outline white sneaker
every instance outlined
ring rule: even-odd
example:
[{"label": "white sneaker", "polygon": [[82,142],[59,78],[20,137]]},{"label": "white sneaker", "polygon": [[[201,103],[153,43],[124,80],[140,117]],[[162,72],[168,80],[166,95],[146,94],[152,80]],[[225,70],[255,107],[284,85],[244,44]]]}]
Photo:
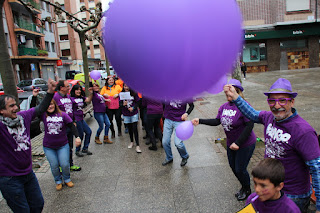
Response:
[{"label": "white sneaker", "polygon": [[139,146],[136,147],[136,152],[139,153],[141,153],[141,150]]},{"label": "white sneaker", "polygon": [[133,146],[133,142],[131,142],[128,146],[128,147],[130,150]]}]

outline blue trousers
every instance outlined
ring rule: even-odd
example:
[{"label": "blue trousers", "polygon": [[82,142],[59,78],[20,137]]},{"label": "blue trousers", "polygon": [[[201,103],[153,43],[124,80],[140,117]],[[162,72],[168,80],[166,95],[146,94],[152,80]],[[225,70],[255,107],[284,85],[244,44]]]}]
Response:
[{"label": "blue trousers", "polygon": [[[92,132],[90,128],[87,123],[83,120],[76,122],[77,126],[77,131],[78,129],[79,136],[83,142],[83,137],[84,139],[83,151],[84,150],[88,150],[88,147],[90,143],[90,140]],[[81,147],[81,146],[77,147],[76,146],[76,151],[80,151]],[[85,133],[85,137],[84,138],[84,133]]]},{"label": "blue trousers", "polygon": [[[166,160],[168,160],[168,161],[173,159],[171,147],[171,138],[172,134],[175,129],[182,121],[181,122],[177,121],[173,121],[169,119],[165,119],[164,123],[163,132],[162,144],[166,154]],[[184,144],[182,140],[180,140],[174,133],[174,143],[182,159],[183,158],[188,158],[189,156],[186,149]]]},{"label": "blue trousers", "polygon": [[94,117],[98,123],[99,127],[96,134],[96,137],[99,137],[102,131],[104,126],[105,126],[105,136],[108,136],[109,129],[111,124],[109,119],[106,113],[102,112],[94,112]]},{"label": "blue trousers", "polygon": [[33,171],[28,174],[20,176],[0,176],[0,190],[3,196],[11,210],[16,213],[28,213],[30,212],[35,213],[41,213],[44,205],[44,201],[38,181]]},{"label": "blue trousers", "polygon": [[[64,182],[66,183],[71,181],[70,177],[70,173],[69,152],[69,144],[64,145],[64,146],[54,149],[46,147],[42,147],[48,160],[50,165],[52,174],[54,178],[56,184],[61,184],[62,182],[62,177],[63,177]],[[59,165],[61,168],[62,172],[62,176],[60,172]]]},{"label": "blue trousers", "polygon": [[252,145],[238,150],[231,150],[228,146],[227,150],[227,153],[229,164],[234,174],[237,178],[243,187],[249,187],[250,185],[250,177],[248,172],[247,169],[248,164],[252,156],[253,152],[255,148],[255,144]]}]

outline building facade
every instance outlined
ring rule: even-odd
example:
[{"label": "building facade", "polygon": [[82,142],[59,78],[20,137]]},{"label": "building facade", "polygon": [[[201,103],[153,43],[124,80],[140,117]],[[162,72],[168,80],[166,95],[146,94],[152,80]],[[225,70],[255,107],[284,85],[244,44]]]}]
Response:
[{"label": "building facade", "polygon": [[[4,2],[3,9],[3,20],[6,38],[10,56],[12,62],[17,84],[20,80],[36,78],[40,77],[46,80],[50,77],[55,79],[57,69],[55,65],[57,60],[59,59],[57,52],[59,49],[55,41],[55,37],[56,30],[54,26],[49,29],[47,25],[44,29],[41,25],[40,20],[42,17],[43,10],[41,4],[36,0],[24,0],[25,3],[29,3],[34,7],[33,12],[37,14],[37,19],[17,0],[9,0]],[[50,13],[45,15],[51,15]]]},{"label": "building facade", "polygon": [[245,33],[245,44],[243,47],[242,60],[247,64],[248,72],[262,72],[276,70],[289,70],[319,67],[319,38],[320,34],[319,11],[319,5],[318,0],[237,0],[243,15],[243,22]]},{"label": "building facade", "polygon": [[[66,71],[71,70],[76,70],[83,71],[82,51],[78,34],[69,26],[65,23],[57,23],[58,31],[58,38],[60,46],[61,51],[61,55],[62,65],[58,67],[58,72],[60,77],[64,78]],[[96,40],[88,41],[87,39],[86,41],[89,71],[90,70],[105,68],[105,55],[103,46]],[[84,21],[90,18],[88,13],[83,12],[77,13],[82,6],[86,6],[86,8],[95,8],[95,4],[99,1],[97,0],[58,0],[65,10],[73,14],[78,13],[75,16],[79,19]],[[101,30],[102,26],[101,22],[97,30]]]}]

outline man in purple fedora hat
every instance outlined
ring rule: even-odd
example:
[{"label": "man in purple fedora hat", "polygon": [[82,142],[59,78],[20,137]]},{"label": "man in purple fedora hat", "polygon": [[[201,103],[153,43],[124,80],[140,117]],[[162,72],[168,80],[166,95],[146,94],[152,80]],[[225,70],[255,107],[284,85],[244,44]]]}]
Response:
[{"label": "man in purple fedora hat", "polygon": [[253,108],[237,94],[234,87],[230,84],[224,87],[224,91],[233,101],[242,113],[248,118],[253,121],[264,125],[265,149],[265,158],[275,158],[281,161],[285,169],[285,178],[283,190],[289,198],[295,202],[302,212],[307,212],[312,192],[310,181],[310,173],[312,177],[313,186],[317,200],[316,206],[317,208],[317,213],[320,213],[320,152],[318,139],[315,130],[311,127],[309,123],[299,116],[294,106],[295,98],[298,94],[292,91],[291,83],[287,79],[279,78],[270,88],[269,92],[263,93],[268,97],[267,101],[270,107],[270,111],[257,111]]}]

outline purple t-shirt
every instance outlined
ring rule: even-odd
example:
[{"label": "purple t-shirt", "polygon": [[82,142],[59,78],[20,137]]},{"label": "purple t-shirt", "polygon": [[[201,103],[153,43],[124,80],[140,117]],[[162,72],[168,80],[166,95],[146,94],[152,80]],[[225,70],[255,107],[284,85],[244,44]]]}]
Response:
[{"label": "purple t-shirt", "polygon": [[309,170],[305,162],[319,157],[320,153],[319,144],[316,132],[307,122],[298,115],[295,116],[281,122],[276,122],[271,111],[262,111],[258,114],[260,119],[264,125],[265,148],[265,158],[275,158],[281,161],[285,169],[285,178],[283,191],[287,194],[292,195],[298,195],[308,193],[310,189],[310,177]]},{"label": "purple t-shirt", "polygon": [[93,92],[92,102],[93,106],[94,113],[95,112],[100,113],[104,112],[102,113],[106,112],[105,98],[100,94],[97,92]]},{"label": "purple t-shirt", "polygon": [[[243,116],[243,115],[234,103],[227,102],[220,107],[216,118],[219,119],[227,137],[227,145],[228,147],[239,138],[239,137],[245,128],[245,123],[250,121],[250,120]],[[249,146],[255,143],[256,141],[256,136],[253,131],[252,131],[247,140],[240,145],[240,148],[244,148]]]},{"label": "purple t-shirt", "polygon": [[122,107],[122,114],[125,116],[132,116],[137,114],[138,112],[137,106],[131,113],[128,109],[128,108],[133,107],[136,105],[136,104],[140,99],[138,95],[137,94],[132,98],[135,98],[131,100],[127,100],[127,105]]},{"label": "purple t-shirt", "polygon": [[83,120],[84,115],[83,113],[83,109],[86,98],[84,97],[71,97],[72,102],[73,106],[73,115],[75,119],[75,121],[79,121]]},{"label": "purple t-shirt", "polygon": [[147,107],[147,114],[163,114],[163,106],[162,102],[161,102],[151,99],[147,98],[149,99],[146,99]]},{"label": "purple t-shirt", "polygon": [[69,95],[62,96],[59,92],[56,92],[54,95],[53,99],[55,100],[60,110],[66,113],[73,119],[73,112],[72,103],[71,99]]},{"label": "purple t-shirt", "polygon": [[[300,210],[294,202],[290,199],[283,193],[282,193],[280,198],[276,200],[268,200],[263,202],[258,199],[255,200],[252,204],[257,212],[264,213],[300,213]],[[247,205],[251,202],[252,197],[253,198],[257,195],[256,193],[252,193],[248,198],[246,202],[246,206]]]},{"label": "purple t-shirt", "polygon": [[165,103],[164,113],[164,117],[173,121],[182,121],[181,118],[181,117],[186,111],[187,104],[186,102],[178,101],[172,101]]},{"label": "purple t-shirt", "polygon": [[1,139],[0,148],[0,176],[19,176],[29,174],[32,170],[32,158],[30,136],[30,130],[31,122],[35,116],[35,108],[31,108],[30,110],[18,112],[17,114],[23,116],[23,122],[21,122],[21,127],[17,128],[9,128],[0,121],[0,135]]},{"label": "purple t-shirt", "polygon": [[66,132],[66,126],[67,124],[72,122],[72,119],[64,112],[60,113],[55,113],[51,115],[47,115],[47,113],[43,113],[41,118],[44,124],[45,129],[45,133],[43,141],[43,146],[48,148],[52,148],[53,149],[61,147],[68,143],[68,140]]}]

